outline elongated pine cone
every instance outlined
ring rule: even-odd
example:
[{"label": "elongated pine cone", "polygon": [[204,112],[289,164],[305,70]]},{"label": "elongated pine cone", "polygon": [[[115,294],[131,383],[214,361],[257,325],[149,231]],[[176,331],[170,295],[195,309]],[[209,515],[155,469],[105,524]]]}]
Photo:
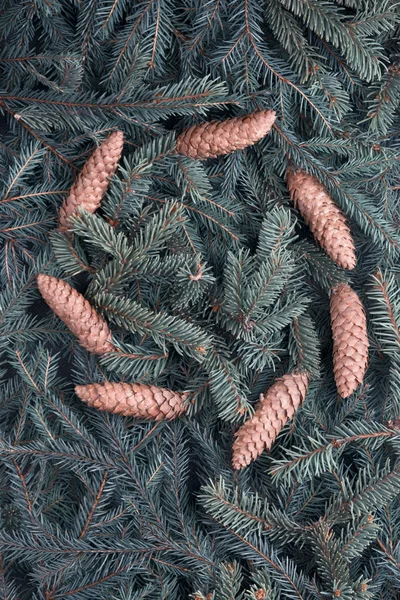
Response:
[{"label": "elongated pine cone", "polygon": [[298,208],[306,223],[317,241],[331,259],[344,269],[353,269],[356,265],[356,259],[354,242],[344,214],[329,195],[324,186],[313,176],[303,171],[289,169],[287,173],[287,183],[291,199]]},{"label": "elongated pine cone", "polygon": [[186,409],[184,402],[188,395],[187,393],[180,393],[164,388],[152,385],[106,382],[102,384],[77,385],[75,391],[79,398],[90,406],[107,412],[156,421],[173,419],[184,413]]},{"label": "elongated pine cone", "polygon": [[367,368],[369,343],[367,333],[366,318],[363,306],[357,294],[348,284],[341,283],[332,290],[330,304],[330,309],[333,338],[333,365],[335,381],[341,398],[346,398],[351,395],[362,382]]},{"label": "elongated pine cone", "polygon": [[85,298],[67,283],[54,277],[40,274],[36,277],[39,290],[43,298],[56,315],[61,319],[78,339],[80,345],[95,354],[104,354],[111,351],[115,351],[115,347],[111,344],[111,333],[107,324],[104,319],[100,316]]},{"label": "elongated pine cone", "polygon": [[265,136],[271,129],[276,117],[275,110],[264,110],[251,113],[243,117],[236,117],[223,121],[213,121],[193,126],[179,135],[176,145],[176,152],[195,159],[202,159],[213,158],[243,149],[254,144]]},{"label": "elongated pine cone", "polygon": [[235,440],[233,446],[233,468],[241,469],[257,458],[265,449],[270,449],[277,436],[288,420],[292,419],[296,411],[305,398],[307,392],[309,379],[308,374],[304,373],[287,374],[277,379],[267,391],[261,395],[254,414],[240,428],[235,434]]},{"label": "elongated pine cone", "polygon": [[94,213],[99,207],[103,196],[109,184],[109,178],[115,173],[123,148],[123,132],[117,131],[110,134],[91,155],[86,162],[81,172],[72,187],[68,196],[64,201],[59,212],[59,228],[64,231],[68,228],[68,221],[72,214],[76,214],[78,206],[81,206],[90,213]]}]

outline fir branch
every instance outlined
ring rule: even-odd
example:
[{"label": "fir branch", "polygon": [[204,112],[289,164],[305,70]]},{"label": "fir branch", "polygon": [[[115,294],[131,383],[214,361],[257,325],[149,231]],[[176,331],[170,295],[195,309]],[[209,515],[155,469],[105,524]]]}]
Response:
[{"label": "fir branch", "polygon": [[355,521],[357,523],[349,523],[346,530],[342,532],[341,545],[341,552],[346,559],[350,561],[360,556],[365,549],[376,539],[380,529],[379,523],[374,522],[373,515],[366,515]]},{"label": "fir branch", "polygon": [[387,134],[392,125],[399,102],[400,82],[400,65],[393,64],[384,75],[380,86],[374,86],[370,94],[369,110],[367,117],[371,131],[384,134]]},{"label": "fir branch", "polygon": [[146,99],[130,102],[113,98],[98,100],[88,98],[85,100],[74,97],[67,99],[59,100],[57,95],[52,98],[47,95],[39,94],[32,96],[5,94],[0,94],[0,102],[11,108],[15,107],[17,111],[21,111],[29,105],[46,106],[51,109],[61,118],[66,118],[66,111],[71,111],[78,117],[78,110],[89,115],[95,113],[101,118],[105,118],[107,113],[113,113],[125,120],[129,118],[125,111],[136,111],[138,115],[149,116],[151,112],[168,115],[174,111],[179,114],[189,113],[195,110],[204,114],[207,108],[226,105],[237,104],[235,100],[226,99],[226,89],[224,85],[218,82],[213,82],[207,77],[202,80],[191,80],[168,87],[158,87]]},{"label": "fir branch", "polygon": [[340,544],[333,531],[327,523],[319,522],[314,528],[310,535],[310,541],[316,553],[316,558],[321,576],[326,583],[328,588],[326,591],[334,596],[352,597],[354,588],[354,585],[351,579],[349,567],[347,562],[340,551]]},{"label": "fir branch", "polygon": [[127,298],[122,297],[118,298],[110,294],[100,293],[96,297],[96,304],[116,324],[140,335],[149,335],[165,350],[165,343],[171,343],[178,352],[185,352],[197,360],[202,361],[213,341],[199,328],[184,320],[174,316],[159,312],[154,312]]},{"label": "fir branch", "polygon": [[348,444],[359,442],[366,444],[372,449],[391,439],[395,435],[392,431],[378,424],[359,422],[355,421],[349,426],[336,429],[334,433],[325,437],[332,439],[327,443],[321,443],[321,434],[308,441],[310,445],[303,448],[295,448],[287,451],[288,460],[282,459],[273,459],[273,467],[270,472],[273,477],[287,479],[295,478],[298,482],[311,477],[317,477],[322,473],[337,468],[338,455],[342,452]]},{"label": "fir branch", "polygon": [[390,355],[396,356],[400,349],[400,289],[393,274],[378,272],[372,278],[372,284],[368,290],[368,294],[372,305],[370,310],[371,314],[371,320],[376,334],[380,343],[382,351]]},{"label": "fir branch", "polygon": [[210,483],[202,488],[200,499],[207,512],[224,527],[233,530],[237,534],[250,539],[256,532],[260,537],[265,535],[272,540],[281,544],[292,542],[301,544],[305,533],[303,526],[291,520],[282,512],[273,506],[269,506],[267,501],[261,499],[257,494],[253,494],[247,491],[242,491],[237,487],[232,487],[220,477],[217,484]]},{"label": "fir branch", "polygon": [[[287,598],[313,600],[340,594],[341,598],[393,600],[399,590],[399,451],[400,372],[398,322],[398,248],[397,47],[398,10],[392,0],[272,0],[263,6],[256,0],[85,0],[67,7],[61,2],[7,0],[0,18],[2,90],[0,94],[0,189],[0,454],[3,460],[0,469],[0,594],[11,600],[24,597],[95,599],[252,600]],[[314,245],[288,197],[285,174],[290,164],[317,177],[347,216],[357,252],[357,268],[351,284],[363,300],[370,328],[370,358],[364,382],[351,398],[339,402],[332,376],[329,295],[332,288],[350,277]],[[251,415],[257,397],[277,375],[301,368],[316,378],[290,432],[250,467],[234,473],[230,463],[233,425]],[[89,408],[74,395],[74,386],[105,381],[135,381],[189,392],[191,400],[185,417],[173,423],[146,423]],[[40,272],[74,278],[73,286],[108,312],[117,342],[115,351],[96,358],[81,348],[39,298],[35,276]],[[124,132],[124,156],[96,215],[78,214],[67,236],[55,231],[59,207],[95,139],[117,129]],[[176,136],[194,125],[248,114],[272,108],[279,118],[270,134],[244,151],[200,162],[176,154]]]}]

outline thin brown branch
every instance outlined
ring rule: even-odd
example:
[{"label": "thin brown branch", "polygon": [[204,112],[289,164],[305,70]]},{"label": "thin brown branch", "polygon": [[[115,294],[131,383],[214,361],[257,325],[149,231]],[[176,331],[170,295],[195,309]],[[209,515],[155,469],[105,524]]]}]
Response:
[{"label": "thin brown branch", "polygon": [[77,169],[71,161],[67,159],[50,144],[44,140],[45,139],[36,132],[28,125],[24,122],[20,115],[19,115],[6,106],[3,102],[0,102],[7,112],[15,118],[18,123],[53,154],[67,164],[76,171]]},{"label": "thin brown branch", "polygon": [[387,291],[387,284],[382,278],[381,274],[379,272],[374,276],[379,282],[378,288],[383,296],[387,309],[388,315],[394,331],[398,343],[400,348],[400,330],[393,312],[393,308],[390,301]]},{"label": "thin brown branch", "polygon": [[262,55],[254,39],[251,29],[249,19],[249,13],[248,0],[244,0],[245,31],[252,47],[258,57],[268,70],[282,82],[296,90],[306,101],[319,116],[324,123],[328,130],[332,129],[328,121],[317,107],[305,93],[295,84],[275,71]]},{"label": "thin brown branch", "polygon": [[98,505],[105,487],[108,475],[108,471],[105,471],[104,475],[97,494],[93,504],[90,510],[86,521],[83,527],[79,536],[79,539],[82,539],[85,535],[89,527],[91,521]]}]

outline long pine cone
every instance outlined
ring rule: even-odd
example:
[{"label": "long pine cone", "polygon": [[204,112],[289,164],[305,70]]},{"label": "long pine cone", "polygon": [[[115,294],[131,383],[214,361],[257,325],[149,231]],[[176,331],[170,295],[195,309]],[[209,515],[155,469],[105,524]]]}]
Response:
[{"label": "long pine cone", "polygon": [[368,338],[365,312],[362,304],[357,294],[348,284],[341,283],[332,290],[330,304],[330,309],[333,338],[333,366],[335,380],[339,394],[343,398],[350,396],[362,382],[367,368],[369,343]]},{"label": "long pine cone", "polygon": [[37,275],[37,282],[39,290],[43,298],[56,315],[61,319],[78,339],[80,345],[89,351],[95,354],[104,354],[108,352],[115,351],[115,347],[111,344],[111,332],[106,322],[95,310],[86,299],[67,283],[54,277],[43,274]]},{"label": "long pine cone", "polygon": [[313,176],[303,171],[289,169],[287,173],[287,183],[291,199],[298,208],[306,223],[309,227],[317,241],[331,259],[344,269],[353,269],[356,265],[356,259],[354,242],[344,214],[329,195],[324,186]]},{"label": "long pine cone", "polygon": [[277,379],[267,391],[261,395],[254,414],[243,424],[235,434],[235,440],[233,446],[233,468],[241,469],[257,458],[265,449],[270,449],[277,436],[288,420],[292,419],[298,408],[305,398],[308,388],[309,376],[305,373],[286,374]]},{"label": "long pine cone", "polygon": [[79,398],[92,407],[108,412],[125,416],[132,416],[137,418],[157,421],[174,419],[184,413],[186,409],[184,402],[188,395],[187,393],[180,393],[164,388],[152,385],[106,382],[101,384],[77,385],[75,391]]},{"label": "long pine cone", "polygon": [[77,212],[79,205],[89,212],[94,213],[99,207],[104,194],[109,184],[109,178],[115,173],[123,148],[123,133],[119,131],[115,131],[108,136],[92,154],[88,159],[72,187],[68,196],[64,201],[59,212],[59,228],[64,231],[68,228],[68,221],[71,216]]},{"label": "long pine cone", "polygon": [[213,158],[243,149],[254,144],[265,136],[271,129],[276,117],[275,110],[264,110],[251,113],[243,117],[236,117],[223,121],[213,121],[193,126],[179,135],[176,145],[176,152],[195,159],[202,159]]}]

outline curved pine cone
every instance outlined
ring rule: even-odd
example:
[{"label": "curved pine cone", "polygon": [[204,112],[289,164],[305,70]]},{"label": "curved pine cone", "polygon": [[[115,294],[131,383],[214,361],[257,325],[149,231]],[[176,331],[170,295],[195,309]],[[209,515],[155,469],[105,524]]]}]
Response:
[{"label": "curved pine cone", "polygon": [[348,284],[343,283],[336,286],[331,292],[330,309],[333,338],[333,365],[335,381],[341,398],[346,398],[351,395],[362,382],[367,368],[369,343],[367,333],[366,318],[363,306],[357,294]]},{"label": "curved pine cone", "polygon": [[187,393],[180,393],[164,388],[152,385],[105,382],[106,383],[76,386],[75,391],[79,398],[90,406],[100,410],[125,416],[132,416],[138,418],[158,421],[174,419],[184,413],[186,409],[184,402],[188,395]]},{"label": "curved pine cone", "polygon": [[109,184],[109,178],[115,173],[123,148],[123,132],[117,131],[110,134],[91,155],[86,162],[81,172],[72,187],[68,196],[64,201],[59,212],[59,228],[64,231],[68,228],[68,221],[71,216],[77,212],[79,205],[89,212],[94,213],[99,207],[103,196]]},{"label": "curved pine cone", "polygon": [[324,186],[313,176],[303,171],[288,170],[287,175],[287,183],[291,199],[298,208],[306,223],[309,227],[317,241],[331,259],[344,269],[353,269],[356,265],[356,259],[354,242],[344,214],[329,195]]},{"label": "curved pine cone", "polygon": [[213,158],[243,149],[254,144],[265,136],[271,129],[276,117],[276,112],[272,110],[256,111],[243,117],[235,117],[221,122],[213,121],[193,126],[187,130],[182,132],[177,139],[176,150],[179,153],[195,159],[202,159]]},{"label": "curved pine cone", "polygon": [[278,378],[275,382],[265,393],[261,395],[254,414],[240,428],[235,434],[235,440],[233,446],[233,468],[241,469],[257,458],[265,449],[270,449],[277,436],[288,420],[292,419],[298,408],[305,398],[308,388],[309,376],[305,373],[286,374],[282,377]]},{"label": "curved pine cone", "polygon": [[54,277],[48,276],[40,273],[37,277],[37,282],[40,293],[48,305],[76,336],[81,346],[95,354],[104,354],[108,352],[115,351],[115,347],[111,344],[111,333],[107,324],[103,318],[99,315],[86,299],[67,283]]}]

